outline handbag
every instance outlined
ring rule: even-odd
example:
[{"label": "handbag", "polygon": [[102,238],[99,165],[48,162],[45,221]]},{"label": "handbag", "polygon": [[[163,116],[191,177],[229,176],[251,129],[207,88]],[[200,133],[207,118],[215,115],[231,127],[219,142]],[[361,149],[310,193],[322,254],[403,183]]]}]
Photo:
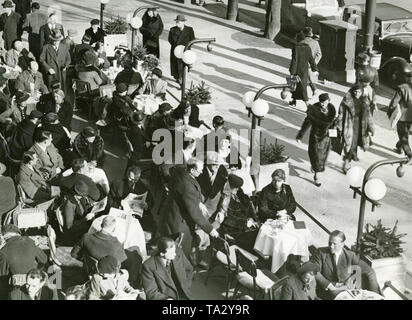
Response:
[{"label": "handbag", "polygon": [[337,137],[332,137],[330,138],[331,142],[331,150],[335,152],[339,155],[341,155],[343,150],[344,143],[343,142],[343,136],[342,134],[338,132]]}]

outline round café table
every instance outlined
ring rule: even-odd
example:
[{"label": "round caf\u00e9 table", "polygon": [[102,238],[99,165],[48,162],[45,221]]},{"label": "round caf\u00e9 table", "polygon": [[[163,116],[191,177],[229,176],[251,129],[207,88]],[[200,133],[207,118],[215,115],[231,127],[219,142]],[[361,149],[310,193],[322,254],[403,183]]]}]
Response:
[{"label": "round caf\u00e9 table", "polygon": [[371,291],[365,290],[345,290],[340,293],[336,296],[334,300],[385,300],[385,298],[377,293]]},{"label": "round caf\u00e9 table", "polygon": [[284,227],[284,229],[276,232],[269,222],[264,223],[261,227],[257,236],[254,247],[254,250],[264,256],[271,256],[272,258],[271,272],[275,273],[286,261],[289,254],[301,255],[304,260],[309,259],[309,251],[308,247],[313,243],[313,238],[310,231],[307,229],[295,229],[293,221],[289,221]]}]

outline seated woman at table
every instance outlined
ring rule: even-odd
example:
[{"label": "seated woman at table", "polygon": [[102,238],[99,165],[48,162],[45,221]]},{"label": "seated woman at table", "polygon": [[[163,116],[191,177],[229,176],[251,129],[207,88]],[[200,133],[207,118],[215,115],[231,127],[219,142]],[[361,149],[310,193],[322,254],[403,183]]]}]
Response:
[{"label": "seated woman at table", "polygon": [[258,230],[257,216],[251,202],[250,198],[244,194],[241,188],[243,184],[243,179],[231,173],[228,177],[228,182],[229,190],[226,186],[221,198],[216,217],[215,222],[220,224],[218,231],[221,234],[226,234],[234,238],[237,245],[247,250],[252,250],[257,236]]},{"label": "seated woman at table", "polygon": [[108,59],[107,58],[106,52],[104,50],[104,44],[101,42],[96,42],[94,45],[93,49],[95,49],[93,51],[97,58],[94,65],[99,69],[107,70],[110,66],[110,63]]},{"label": "seated woman at table", "polygon": [[102,137],[91,127],[86,127],[75,137],[73,144],[73,148],[74,158],[84,158],[87,162],[91,162],[98,167],[102,167],[104,160],[105,156],[104,149],[104,141]]},{"label": "seated woman at table", "polygon": [[297,274],[290,276],[286,283],[282,288],[280,300],[319,300],[316,294],[316,283],[315,276],[320,270],[319,266],[311,262],[306,262],[297,270]]},{"label": "seated woman at table", "polygon": [[263,188],[259,196],[258,203],[259,213],[259,217],[262,222],[264,222],[268,219],[277,219],[280,214],[285,214],[289,215],[290,219],[295,221],[296,219],[293,214],[296,209],[296,203],[294,198],[293,193],[289,185],[285,184],[285,172],[281,169],[276,169],[272,174],[272,182],[268,185]]},{"label": "seated woman at table", "polygon": [[132,85],[137,85],[138,89],[141,85],[143,85],[144,81],[141,74],[137,71],[134,68],[134,66],[132,60],[124,60],[123,65],[124,69],[118,73],[114,81],[114,84],[125,83],[127,86]]},{"label": "seated woman at table", "polygon": [[182,100],[178,107],[172,111],[172,117],[176,120],[182,120],[184,123],[189,125],[193,127],[199,128],[201,123],[199,119],[199,108],[195,105],[191,106],[186,100]]},{"label": "seated woman at table", "polygon": [[94,66],[97,58],[93,52],[88,51],[83,54],[82,62],[84,63],[78,66],[78,79],[90,83],[91,96],[99,96],[99,86],[104,84],[103,80],[99,74],[99,70]]},{"label": "seated woman at table", "polygon": [[17,90],[30,94],[33,92],[35,93],[40,92],[44,94],[48,93],[48,89],[44,82],[42,74],[38,71],[40,67],[36,61],[31,61],[29,66],[27,70],[23,71],[18,77],[15,85]]},{"label": "seated woman at table", "polygon": [[137,91],[139,95],[142,94],[146,94],[153,95],[162,99],[162,100],[166,100],[165,99],[167,88],[167,83],[166,81],[162,79],[162,73],[161,69],[157,68],[155,68],[152,72],[151,76],[147,77],[143,85]]}]

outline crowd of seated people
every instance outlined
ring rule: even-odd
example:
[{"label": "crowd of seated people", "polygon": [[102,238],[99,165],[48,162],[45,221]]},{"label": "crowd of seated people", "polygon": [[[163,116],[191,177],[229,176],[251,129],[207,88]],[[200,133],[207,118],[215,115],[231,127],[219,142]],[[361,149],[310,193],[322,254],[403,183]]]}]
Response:
[{"label": "crowd of seated people", "polygon": [[[236,173],[245,168],[238,150],[232,143],[234,137],[221,115],[214,115],[212,131],[202,139],[184,138],[188,127],[200,128],[204,123],[199,117],[199,107],[184,100],[174,107],[166,100],[167,84],[160,68],[144,69],[132,56],[128,46],[118,45],[113,62],[104,53],[104,32],[99,27],[99,20],[93,19],[78,45],[74,41],[75,30],[69,30],[67,37],[55,14],[51,14],[39,28],[29,27],[29,50],[24,49],[20,40],[13,41],[2,59],[4,64],[20,74],[13,78],[5,68],[0,67],[0,140],[3,146],[0,161],[0,216],[2,220],[0,247],[0,298],[15,300],[53,300],[62,298],[79,300],[134,299],[165,300],[192,299],[191,285],[195,268],[207,268],[212,239],[219,237],[251,253],[260,227],[267,219],[295,219],[296,201],[291,187],[286,182],[286,174],[281,168],[272,172],[272,182],[265,187],[256,198],[244,192],[245,180]],[[374,272],[353,253],[344,248],[345,235],[338,230],[330,234],[329,247],[319,249],[309,263],[290,258],[280,272],[289,277],[281,292],[281,300],[332,299],[345,289],[346,269],[352,265],[360,265],[365,281],[361,283],[369,290],[379,292]],[[52,254],[47,255],[14,219],[19,206],[32,208],[54,199],[47,211],[48,222],[53,231],[48,236],[50,240],[55,232],[57,248],[71,246],[71,257],[82,262],[89,280],[68,289],[65,293],[50,286],[46,270],[55,262]],[[74,116],[72,80],[81,80],[90,84],[90,90],[82,96],[91,99],[87,103],[75,98],[76,107],[92,107],[101,98],[101,87],[112,82],[105,72],[111,67],[123,68],[113,80],[114,91],[99,114],[105,125],[74,125]],[[106,150],[111,141],[105,141],[103,131],[109,134],[122,151],[119,159],[127,160],[125,172],[109,181],[106,171]],[[166,140],[153,140],[153,134],[160,129],[170,134],[171,140],[166,145],[161,162],[152,163],[154,148]],[[134,99],[148,94],[159,104],[158,110],[149,116]],[[127,212],[126,204],[130,196],[145,197],[139,214]],[[32,4],[33,14],[39,12],[39,3]],[[140,226],[123,231],[124,224]],[[148,176],[145,161],[150,163]]]}]

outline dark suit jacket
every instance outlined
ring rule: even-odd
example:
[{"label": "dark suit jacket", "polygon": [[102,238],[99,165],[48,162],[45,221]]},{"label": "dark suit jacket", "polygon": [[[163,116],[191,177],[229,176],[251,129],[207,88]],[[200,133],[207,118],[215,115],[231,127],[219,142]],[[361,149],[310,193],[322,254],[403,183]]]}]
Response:
[{"label": "dark suit jacket", "polygon": [[[49,27],[48,23],[46,23],[39,28],[40,42],[40,52],[42,52],[44,46],[49,43],[50,36],[51,34],[51,30]],[[64,37],[64,29],[62,25],[60,24],[56,24],[56,29],[60,30],[61,33]]]},{"label": "dark suit jacket", "polygon": [[331,296],[325,290],[330,283],[344,283],[352,273],[347,269],[351,266],[359,265],[362,270],[362,277],[366,277],[368,281],[367,285],[363,284],[361,286],[374,291],[380,291],[377,287],[376,276],[373,270],[370,266],[360,259],[360,257],[353,252],[344,248],[339,258],[337,266],[328,246],[323,248],[319,248],[317,253],[312,258],[312,262],[316,264],[320,267],[320,272],[317,273],[316,277],[318,294],[320,297]]},{"label": "dark suit jacket", "polygon": [[[21,286],[23,287],[18,287],[14,289],[10,292],[9,299],[10,300],[32,300],[28,294],[26,286]],[[37,300],[59,300],[57,290],[55,289],[51,289],[46,285],[41,288],[41,291],[37,298]]]},{"label": "dark suit jacket", "polygon": [[97,201],[101,199],[103,195],[96,184],[92,181],[92,179],[82,174],[75,172],[74,171],[71,175],[64,177],[61,178],[59,184],[63,194],[69,194],[73,188],[75,184],[79,181],[81,181],[85,182],[88,186],[88,194],[91,199],[95,201]]},{"label": "dark suit jacket", "polygon": [[[172,272],[177,280],[176,284],[168,273],[159,256],[158,255],[150,257],[143,265],[142,276],[143,286],[148,300],[165,300],[169,298],[175,299],[191,299],[192,297],[190,289],[192,282],[192,276],[193,268],[191,264],[187,259],[180,248],[176,248],[176,257],[172,262]],[[178,296],[178,290],[175,285],[180,286],[181,291],[184,293],[185,297]]]},{"label": "dark suit jacket", "polygon": [[12,158],[17,159],[22,159],[23,153],[28,150],[32,147],[34,143],[33,141],[33,137],[36,127],[34,123],[27,119],[25,119],[17,125],[10,139],[9,145]]},{"label": "dark suit jacket", "polygon": [[5,12],[0,17],[0,31],[3,31],[4,46],[6,50],[11,49],[14,41],[21,38],[22,32],[22,18],[20,14],[12,11],[9,17]]},{"label": "dark suit jacket", "polygon": [[121,263],[127,259],[125,252],[121,244],[118,239],[106,233],[100,231],[92,234],[86,233],[82,238],[73,248],[70,254],[75,258],[80,260],[86,255],[90,256],[98,260],[108,255],[112,255]]},{"label": "dark suit jacket", "polygon": [[92,45],[97,42],[104,42],[104,39],[105,33],[102,29],[98,28],[96,33],[94,33],[92,27],[91,27],[87,29],[86,28],[84,36],[85,35],[87,35],[91,37],[90,45]]},{"label": "dark suit jacket", "polygon": [[51,177],[57,176],[56,175],[56,169],[58,168],[63,169],[64,167],[63,160],[61,156],[55,146],[52,144],[46,148],[46,152],[45,152],[36,144],[34,144],[29,150],[34,152],[38,155],[39,159],[39,166],[43,169],[48,172]]},{"label": "dark suit jacket", "polygon": [[121,204],[121,201],[127,197],[129,193],[133,193],[137,195],[141,195],[148,191],[147,199],[149,203],[150,195],[149,190],[145,184],[140,180],[136,183],[133,189],[130,187],[126,178],[122,179],[118,179],[112,182],[110,189],[109,198],[110,206],[112,207],[119,208]]},{"label": "dark suit jacket", "polygon": [[170,190],[168,197],[163,206],[160,213],[160,221],[162,221],[159,232],[163,235],[168,235],[180,232],[184,233],[182,247],[187,257],[190,255],[195,226],[197,225],[208,234],[212,231],[213,227],[208,220],[204,216],[199,207],[199,203],[202,201],[201,188],[196,179],[192,177],[186,169],[177,167],[171,179]]},{"label": "dark suit jacket", "polygon": [[132,69],[125,69],[118,73],[114,81],[114,84],[124,83],[127,85],[138,85],[138,87],[142,85],[144,81],[143,80],[140,73],[136,72]]},{"label": "dark suit jacket", "polygon": [[15,236],[6,241],[5,245],[0,250],[0,276],[1,280],[0,285],[0,297],[7,295],[9,290],[8,285],[9,276],[17,274],[25,274],[32,269],[40,266],[38,265],[44,265],[47,261],[47,255],[39,248],[35,244],[33,240],[27,237]]},{"label": "dark suit jacket", "polygon": [[[59,118],[60,123],[70,131],[71,131],[71,124],[73,116],[73,108],[69,101],[64,100],[57,114]],[[56,113],[56,103],[54,99],[53,93],[49,93],[47,94],[43,94],[40,98],[40,100],[36,107],[40,111],[44,114],[50,113],[51,112]]]},{"label": "dark suit jacket", "polygon": [[59,153],[63,156],[66,150],[70,148],[71,147],[70,138],[66,132],[63,128],[63,125],[60,123],[53,124],[47,123],[43,123],[41,126],[36,128],[36,131],[47,131],[51,133],[53,138],[53,145],[58,149]]}]

